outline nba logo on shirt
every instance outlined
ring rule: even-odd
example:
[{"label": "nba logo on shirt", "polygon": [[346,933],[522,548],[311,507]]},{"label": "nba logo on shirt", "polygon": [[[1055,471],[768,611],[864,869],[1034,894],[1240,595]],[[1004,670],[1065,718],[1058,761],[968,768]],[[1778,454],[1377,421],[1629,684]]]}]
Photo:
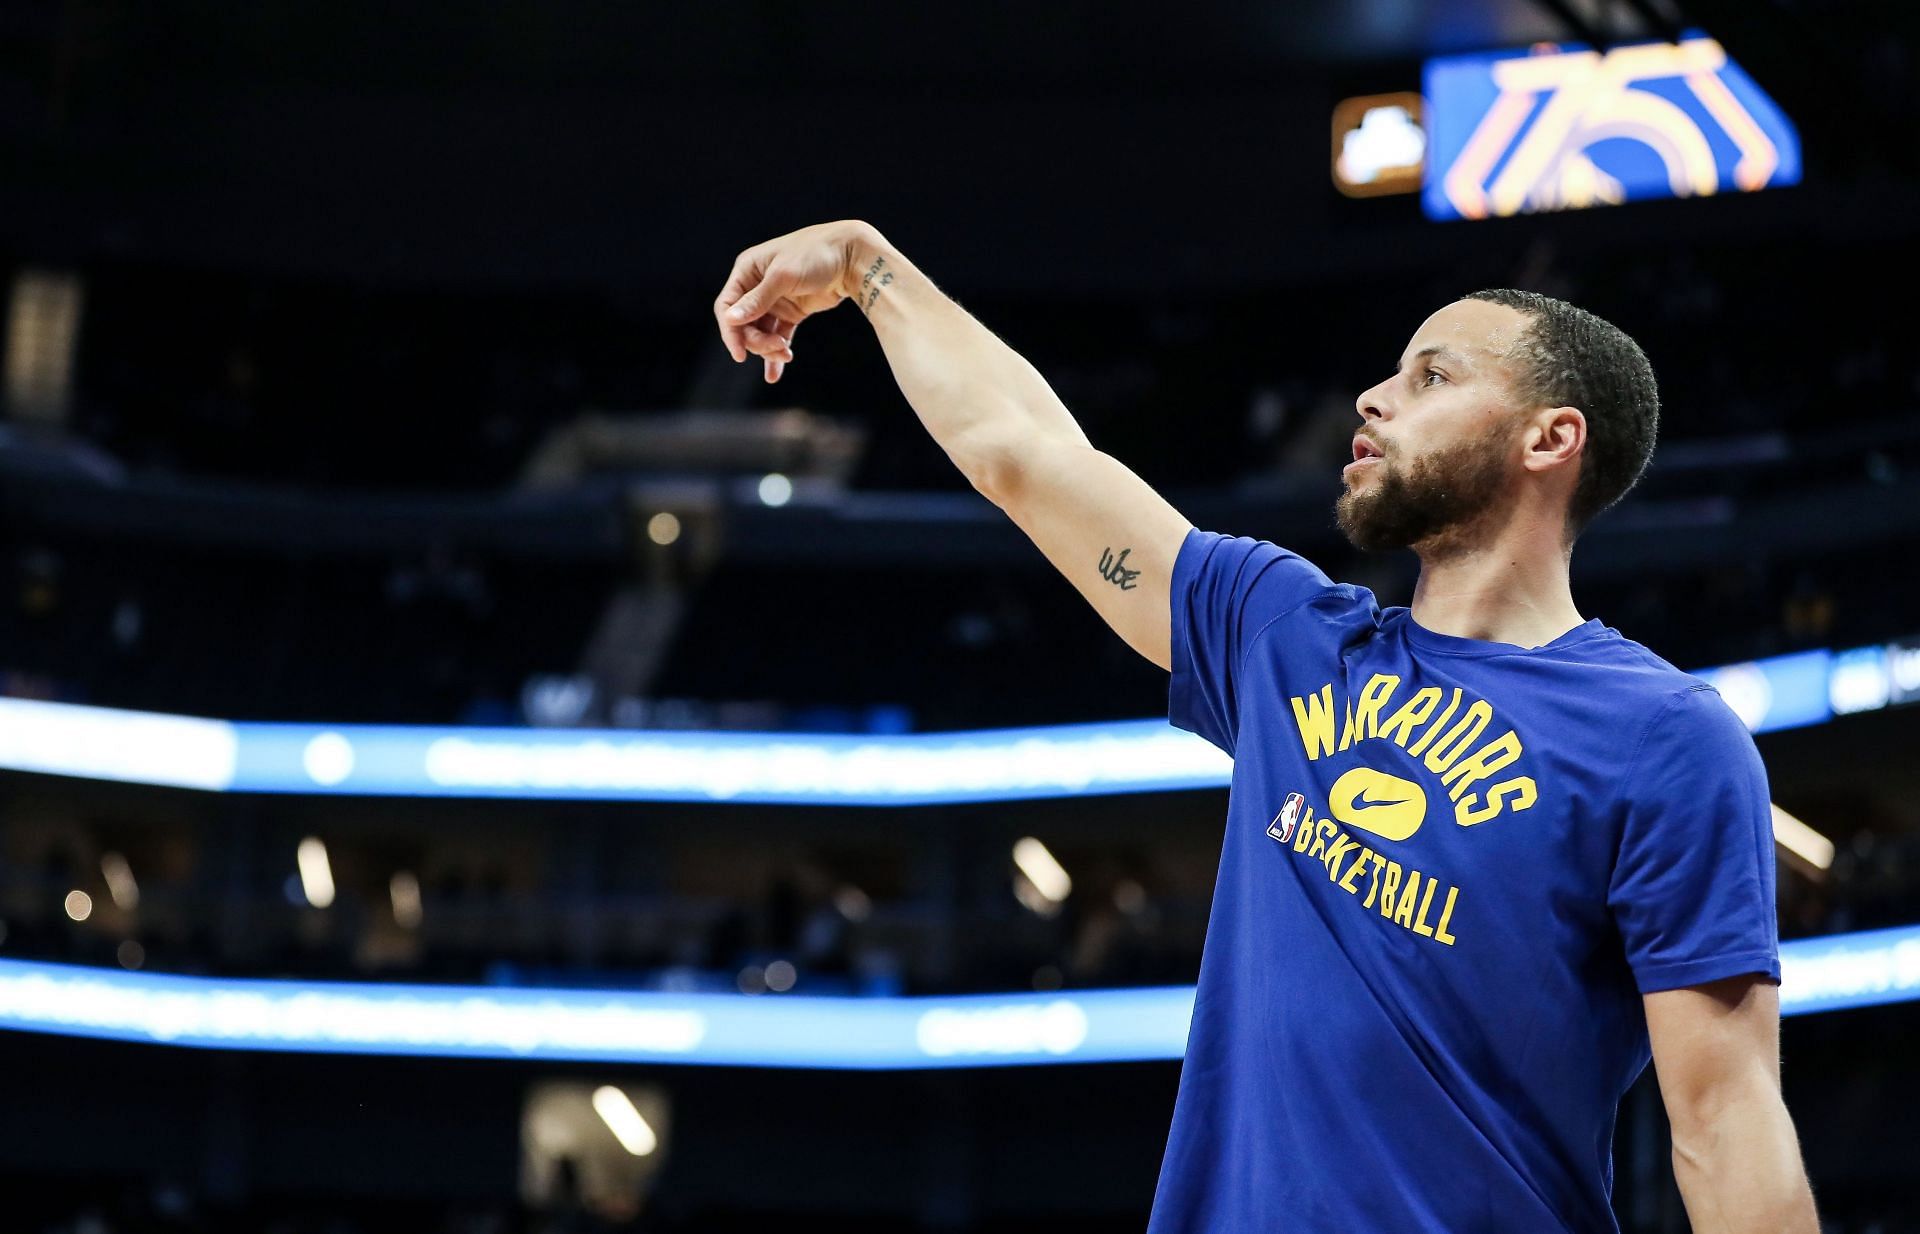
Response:
[{"label": "nba logo on shirt", "polygon": [[1290,841],[1296,826],[1300,821],[1305,808],[1303,795],[1297,792],[1289,795],[1278,813],[1267,829],[1267,835],[1283,843]]}]

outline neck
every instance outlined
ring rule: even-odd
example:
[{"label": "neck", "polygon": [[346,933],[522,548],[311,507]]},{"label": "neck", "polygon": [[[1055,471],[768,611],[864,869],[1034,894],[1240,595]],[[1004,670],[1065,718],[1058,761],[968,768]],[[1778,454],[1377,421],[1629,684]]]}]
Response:
[{"label": "neck", "polygon": [[1447,542],[1446,536],[1415,546],[1422,566],[1411,606],[1412,618],[1425,629],[1452,636],[1532,647],[1542,646],[1584,622],[1572,599],[1569,578],[1571,548],[1562,542],[1559,511],[1544,517],[1538,510],[1512,510],[1504,523],[1472,529],[1463,542]]}]

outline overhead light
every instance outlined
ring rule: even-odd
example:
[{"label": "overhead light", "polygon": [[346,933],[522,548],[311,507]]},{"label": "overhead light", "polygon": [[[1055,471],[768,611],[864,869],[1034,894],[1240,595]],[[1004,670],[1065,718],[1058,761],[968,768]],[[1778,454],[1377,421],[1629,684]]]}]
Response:
[{"label": "overhead light", "polygon": [[101,856],[101,869],[114,904],[122,910],[133,910],[139,905],[139,890],[127,860],[117,852],[107,852]]},{"label": "overhead light", "polygon": [[306,837],[300,841],[297,851],[297,862],[303,891],[310,906],[323,909],[331,905],[335,896],[335,888],[324,843],[316,837]]},{"label": "overhead light", "polygon": [[790,500],[793,492],[793,485],[789,478],[779,473],[769,473],[760,480],[758,487],[758,495],[763,504],[773,507],[783,506]]},{"label": "overhead light", "polygon": [[93,907],[92,898],[85,892],[77,889],[69,892],[64,901],[64,908],[70,919],[76,922],[84,922],[90,917]]},{"label": "overhead light", "polygon": [[653,514],[646,525],[649,537],[655,544],[663,546],[672,544],[677,540],[681,532],[681,523],[677,516],[670,512],[663,511]]},{"label": "overhead light", "polygon": [[1050,902],[1060,903],[1070,894],[1072,887],[1070,876],[1041,841],[1032,837],[1024,837],[1014,844],[1013,857],[1016,865],[1040,895]]},{"label": "overhead light", "polygon": [[302,756],[302,765],[309,777],[318,785],[329,787],[340,784],[352,774],[356,758],[353,744],[342,734],[331,730],[316,735],[307,743]]},{"label": "overhead light", "polygon": [[1835,853],[1835,846],[1832,840],[1773,803],[1771,807],[1774,836],[1777,843],[1818,870],[1826,870],[1831,867]]},{"label": "overhead light", "polygon": [[411,871],[402,870],[394,873],[390,879],[390,899],[395,923],[405,929],[416,929],[423,919],[423,909],[418,879]]},{"label": "overhead light", "polygon": [[83,294],[79,276],[66,272],[31,270],[20,273],[14,281],[7,314],[3,361],[5,404],[15,418],[58,423],[65,419],[72,394]]},{"label": "overhead light", "polygon": [[837,910],[849,921],[857,923],[867,920],[871,913],[872,906],[870,898],[863,890],[851,884],[844,884],[835,892],[833,901]]},{"label": "overhead light", "polygon": [[797,981],[797,971],[794,965],[785,960],[776,960],[765,966],[764,979],[767,988],[772,992],[779,993],[791,990]]},{"label": "overhead light", "polygon": [[622,1147],[633,1156],[642,1157],[652,1154],[658,1146],[657,1136],[622,1089],[609,1085],[598,1088],[592,1095],[592,1105]]}]

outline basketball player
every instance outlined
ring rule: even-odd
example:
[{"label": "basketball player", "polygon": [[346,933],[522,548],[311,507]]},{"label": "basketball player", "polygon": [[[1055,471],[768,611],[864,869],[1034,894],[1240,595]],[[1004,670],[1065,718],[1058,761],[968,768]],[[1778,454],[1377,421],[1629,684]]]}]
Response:
[{"label": "basketball player", "polygon": [[744,251],[713,306],[725,346],[779,380],[801,321],[851,298],[870,321],[906,399],[966,478],[1012,518],[1130,646],[1170,673],[1169,719],[1236,756],[1224,845],[1181,1082],[1150,1225],[1152,1234],[1613,1231],[1611,1141],[1618,1099],[1652,1058],[1673,1132],[1673,1166],[1695,1231],[1817,1234],[1812,1197],[1778,1081],[1778,931],[1768,784],[1751,736],[1713,689],[1576,608],[1568,586],[1571,547],[1583,528],[1636,482],[1654,447],[1658,394],[1647,358],[1618,328],[1566,303],[1523,291],[1484,291],[1443,307],[1420,325],[1388,377],[1363,393],[1336,517],[1362,550],[1412,548],[1422,564],[1411,607],[1387,607],[1274,543],[1198,530],[1125,466],[1093,447],[1039,373],[942,293],[870,224],[839,222],[805,228]]}]

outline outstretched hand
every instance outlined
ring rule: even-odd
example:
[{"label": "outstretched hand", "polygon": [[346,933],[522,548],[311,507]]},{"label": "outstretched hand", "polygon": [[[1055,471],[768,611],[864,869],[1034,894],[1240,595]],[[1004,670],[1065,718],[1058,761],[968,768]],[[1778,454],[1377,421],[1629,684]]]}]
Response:
[{"label": "outstretched hand", "polygon": [[722,339],[737,364],[752,355],[762,358],[766,382],[776,383],[793,357],[793,337],[799,324],[812,314],[834,308],[851,293],[856,249],[873,235],[871,228],[854,220],[808,226],[740,252],[713,309]]}]

